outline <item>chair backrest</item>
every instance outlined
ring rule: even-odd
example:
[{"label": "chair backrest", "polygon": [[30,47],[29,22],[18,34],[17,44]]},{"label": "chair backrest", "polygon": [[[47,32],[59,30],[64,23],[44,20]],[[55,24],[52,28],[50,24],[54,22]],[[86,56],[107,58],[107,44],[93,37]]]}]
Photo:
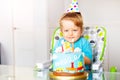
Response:
[{"label": "chair backrest", "polygon": [[[84,27],[83,36],[84,37],[89,41],[92,47],[93,53],[93,62],[95,62],[99,60],[99,61],[103,61],[104,57],[104,53],[106,45],[106,29],[105,28],[100,26],[101,27],[95,26],[97,27]],[[56,43],[57,45],[57,41],[64,36],[62,36],[62,31],[61,33],[59,26],[58,28],[56,28],[53,34],[51,44],[51,52],[52,52],[55,45]]]},{"label": "chair backrest", "polygon": [[105,27],[99,26],[101,27],[97,26],[95,27],[84,27],[83,35],[90,43],[92,47],[93,51],[93,62],[99,61],[103,61],[104,59],[104,54],[106,46],[106,31]]}]

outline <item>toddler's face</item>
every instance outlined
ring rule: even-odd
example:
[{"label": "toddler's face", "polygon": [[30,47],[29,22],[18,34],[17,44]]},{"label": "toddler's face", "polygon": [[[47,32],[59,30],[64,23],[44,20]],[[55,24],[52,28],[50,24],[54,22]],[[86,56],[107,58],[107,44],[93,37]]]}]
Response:
[{"label": "toddler's face", "polygon": [[77,41],[80,37],[82,34],[81,28],[77,26],[70,20],[63,20],[62,23],[63,26],[62,26],[61,30],[63,34],[63,36],[65,39],[66,40],[69,42],[72,42],[70,43]]}]

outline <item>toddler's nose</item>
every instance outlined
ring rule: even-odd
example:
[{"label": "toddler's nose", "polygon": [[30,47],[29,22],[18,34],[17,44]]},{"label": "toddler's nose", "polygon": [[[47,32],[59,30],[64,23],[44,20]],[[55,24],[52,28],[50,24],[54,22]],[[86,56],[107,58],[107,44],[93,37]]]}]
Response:
[{"label": "toddler's nose", "polygon": [[73,35],[73,32],[71,31],[69,31],[69,35]]}]

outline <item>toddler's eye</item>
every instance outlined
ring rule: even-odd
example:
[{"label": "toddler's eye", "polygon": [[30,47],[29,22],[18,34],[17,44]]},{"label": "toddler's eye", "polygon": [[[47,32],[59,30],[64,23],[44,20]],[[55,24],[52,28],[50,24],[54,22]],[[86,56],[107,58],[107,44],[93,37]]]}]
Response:
[{"label": "toddler's eye", "polygon": [[74,30],[72,31],[76,31],[78,30]]},{"label": "toddler's eye", "polygon": [[68,30],[64,30],[64,32],[68,32]]}]

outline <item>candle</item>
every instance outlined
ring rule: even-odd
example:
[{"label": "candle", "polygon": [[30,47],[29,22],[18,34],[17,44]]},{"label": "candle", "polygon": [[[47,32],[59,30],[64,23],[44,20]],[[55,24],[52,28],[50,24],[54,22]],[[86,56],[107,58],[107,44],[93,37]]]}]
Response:
[{"label": "candle", "polygon": [[74,39],[72,39],[72,52],[74,52]]}]

